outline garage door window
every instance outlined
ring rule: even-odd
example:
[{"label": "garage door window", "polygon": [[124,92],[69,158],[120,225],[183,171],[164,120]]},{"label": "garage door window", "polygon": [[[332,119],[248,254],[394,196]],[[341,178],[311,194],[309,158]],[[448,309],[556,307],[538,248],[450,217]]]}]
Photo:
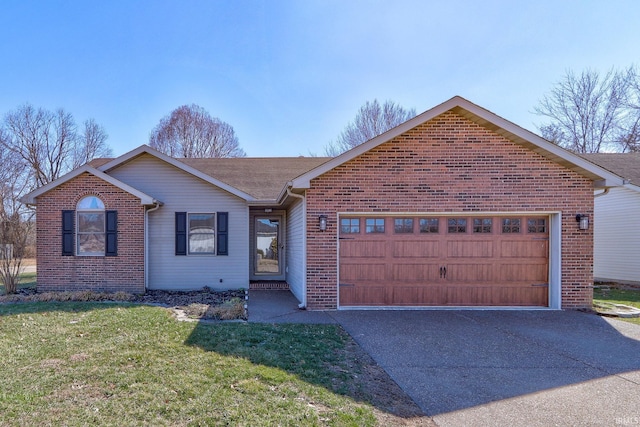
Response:
[{"label": "garage door window", "polygon": [[422,218],[419,223],[420,231],[420,233],[439,233],[439,219],[437,218]]},{"label": "garage door window", "polygon": [[360,233],[360,220],[357,218],[342,218],[341,221],[341,233],[346,234],[356,234]]},{"label": "garage door window", "polygon": [[385,231],[384,218],[368,218],[364,221],[366,221],[366,225],[365,232],[368,233],[384,233]]},{"label": "garage door window", "polygon": [[473,221],[473,232],[476,233],[491,233],[492,231],[492,219],[490,218],[475,218]]},{"label": "garage door window", "polygon": [[520,233],[521,227],[521,220],[518,218],[503,218],[502,221],[502,233],[508,234],[511,233]]},{"label": "garage door window", "polygon": [[465,218],[449,218],[448,221],[448,233],[466,233],[467,221]]},{"label": "garage door window", "polygon": [[531,218],[527,220],[528,229],[528,233],[546,233],[547,231],[547,224],[546,219],[542,218],[532,219]]},{"label": "garage door window", "polygon": [[394,221],[394,229],[395,233],[413,233],[413,219],[411,218],[396,218]]}]

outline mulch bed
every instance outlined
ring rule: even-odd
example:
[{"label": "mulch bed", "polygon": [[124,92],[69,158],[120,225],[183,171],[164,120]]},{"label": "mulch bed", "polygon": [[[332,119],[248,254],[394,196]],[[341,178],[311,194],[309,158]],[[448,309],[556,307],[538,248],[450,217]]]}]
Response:
[{"label": "mulch bed", "polygon": [[137,295],[121,292],[114,293],[87,291],[69,292],[37,292],[35,288],[20,288],[16,294],[0,296],[0,303],[39,302],[70,301],[128,302],[158,305],[179,310],[189,318],[221,320],[246,319],[246,311],[244,307],[246,295],[246,290],[235,290],[223,291],[213,290],[206,287],[200,290],[183,291],[148,290],[145,294]]}]

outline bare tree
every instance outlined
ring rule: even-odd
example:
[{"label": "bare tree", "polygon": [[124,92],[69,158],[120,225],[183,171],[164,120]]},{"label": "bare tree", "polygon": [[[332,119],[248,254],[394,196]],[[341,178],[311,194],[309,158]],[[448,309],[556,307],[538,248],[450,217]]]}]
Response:
[{"label": "bare tree", "polygon": [[625,120],[623,122],[623,128],[619,139],[623,146],[623,151],[640,152],[640,74],[634,66],[631,70],[633,78],[631,79],[630,86],[630,93],[627,108],[628,109]]},{"label": "bare tree", "polygon": [[82,134],[78,135],[78,144],[75,145],[75,149],[73,153],[72,164],[72,168],[74,169],[96,158],[107,157],[112,157],[113,154],[111,149],[107,144],[108,135],[104,127],[98,124],[93,118],[85,120]]},{"label": "bare tree", "polygon": [[77,126],[72,115],[60,108],[54,112],[41,108],[36,109],[28,103],[5,115],[4,121],[5,137],[1,143],[4,147],[17,155],[28,167],[31,173],[34,186],[41,186],[55,180],[65,173],[85,162],[91,160],[92,156],[111,152],[106,143],[106,133],[103,128],[95,123],[92,119],[85,122],[85,129],[82,135],[78,135]]},{"label": "bare tree", "polygon": [[110,155],[110,150],[106,144],[107,132],[91,118],[84,123],[83,133],[79,134],[73,116],[62,109],[51,111],[26,104],[6,115],[0,126],[0,277],[5,286],[5,292],[11,293],[16,291],[27,244],[35,231],[33,225],[33,210],[20,203],[20,198],[29,191],[57,179],[65,173],[99,155]]},{"label": "bare tree", "polygon": [[375,98],[372,102],[368,101],[360,108],[354,120],[347,125],[335,142],[329,143],[325,148],[325,154],[328,156],[336,156],[357,146],[391,129],[412,118],[416,115],[415,109],[407,110],[392,101],[388,100],[381,105]]},{"label": "bare tree", "polygon": [[[9,150],[2,144],[0,144],[0,280],[4,285],[6,294],[16,293],[22,266],[22,261],[29,236],[33,231],[33,212],[26,208],[18,199],[18,195],[23,194],[28,186],[29,178],[25,165],[17,155]],[[0,142],[6,139],[6,133],[0,129]]]},{"label": "bare tree", "polygon": [[629,134],[624,124],[628,121],[630,92],[636,76],[634,67],[621,71],[612,69],[602,76],[595,70],[585,70],[579,76],[570,71],[558,82],[548,95],[544,96],[538,106],[533,109],[535,113],[549,118],[550,122],[539,127],[543,137],[569,150],[580,153],[594,153],[606,150],[624,149],[624,140]]},{"label": "bare tree", "polygon": [[239,143],[232,126],[212,116],[203,108],[194,104],[181,106],[174,110],[167,116],[161,119],[159,123],[150,133],[149,145],[161,152],[173,157],[195,158],[200,157],[245,157],[245,152],[239,147]]}]

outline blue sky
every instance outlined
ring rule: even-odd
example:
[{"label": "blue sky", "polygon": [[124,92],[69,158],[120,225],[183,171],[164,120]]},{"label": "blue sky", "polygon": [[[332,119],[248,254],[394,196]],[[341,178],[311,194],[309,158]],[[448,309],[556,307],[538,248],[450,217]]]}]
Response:
[{"label": "blue sky", "polygon": [[147,142],[149,133],[159,120],[180,105],[195,103],[234,127],[242,148],[252,157],[322,154],[324,146],[338,135],[366,100],[391,100],[420,113],[458,94],[534,132],[542,119],[531,112],[540,99],[569,68],[576,71],[640,65],[640,3],[636,1],[467,1],[277,1],[190,1],[55,1],[3,0],[0,16],[0,111],[2,115],[27,102],[47,109],[64,108],[80,122],[91,117],[106,128],[113,151],[117,156]]}]

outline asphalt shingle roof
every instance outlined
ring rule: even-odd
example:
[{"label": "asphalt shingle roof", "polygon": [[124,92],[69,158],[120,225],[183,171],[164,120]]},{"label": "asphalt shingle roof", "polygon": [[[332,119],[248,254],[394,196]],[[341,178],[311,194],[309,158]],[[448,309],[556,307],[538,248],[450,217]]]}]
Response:
[{"label": "asphalt shingle roof", "polygon": [[274,158],[183,158],[178,160],[216,179],[232,186],[261,200],[274,200],[283,189],[286,183],[331,159],[322,157],[276,157]]},{"label": "asphalt shingle roof", "polygon": [[596,164],[630,181],[632,184],[640,186],[640,153],[595,153],[593,154],[584,154],[583,157],[591,162]]},{"label": "asphalt shingle roof", "polygon": [[[205,174],[249,194],[259,200],[274,200],[283,189],[286,183],[324,163],[331,159],[327,157],[290,157],[256,158],[242,157],[244,158],[177,158],[177,160]],[[100,158],[89,162],[90,166],[98,168],[112,160],[107,158]]]}]

